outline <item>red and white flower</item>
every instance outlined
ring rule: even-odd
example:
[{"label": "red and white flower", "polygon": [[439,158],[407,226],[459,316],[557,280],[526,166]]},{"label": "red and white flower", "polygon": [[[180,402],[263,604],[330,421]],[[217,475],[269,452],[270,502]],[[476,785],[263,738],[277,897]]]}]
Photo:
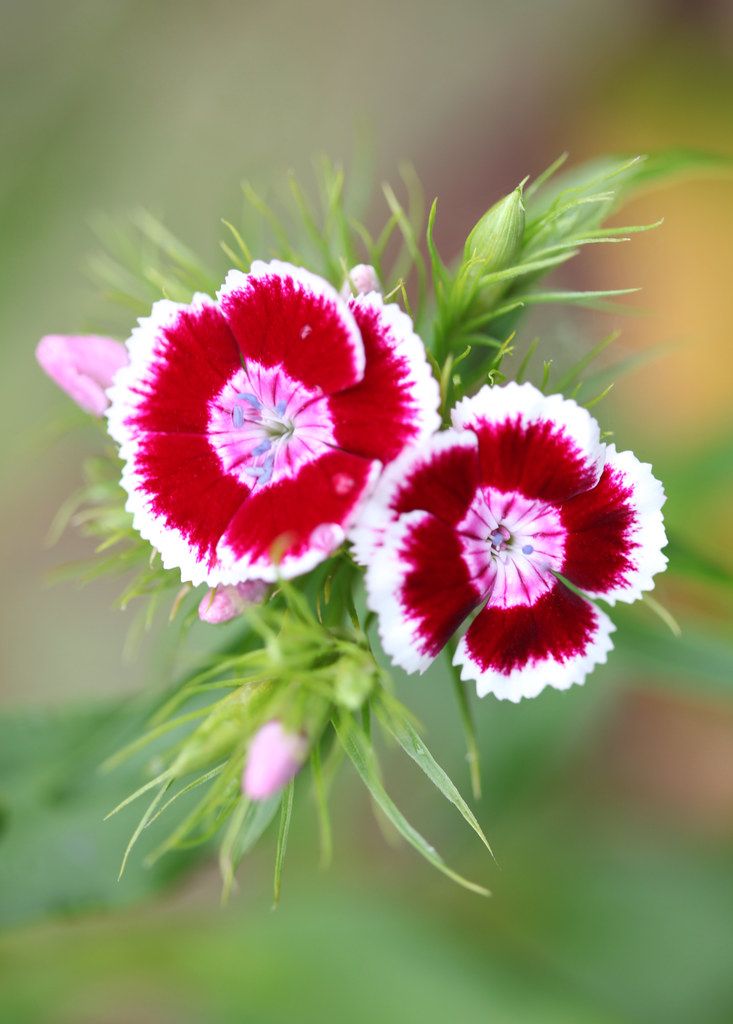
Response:
[{"label": "red and white flower", "polygon": [[231,270],[216,300],[197,294],[189,306],[160,300],[127,341],[131,363],[119,373],[110,392],[109,429],[125,463],[122,479],[136,528],[161,554],[165,568],[180,568],[182,580],[214,586],[258,578],[270,581],[306,572],[333,552],[340,544],[383,466],[438,428],[438,388],[408,316],[373,293],[345,300],[323,278],[287,264],[254,262],[249,274]]},{"label": "red and white flower", "polygon": [[601,442],[598,424],[585,409],[559,395],[546,397],[530,384],[484,387],[476,396],[461,400],[451,414],[453,427],[405,453],[387,469],[353,533],[357,558],[365,564],[369,606],[378,614],[382,644],[395,663],[410,671],[424,671],[464,621],[478,611],[458,645],[454,663],[461,666],[463,680],[475,680],[480,697],[488,693],[513,701],[537,695],[547,685],[562,689],[581,682],[594,666],[606,660],[614,627],[606,614],[558,580],[558,573],[592,598],[631,602],[653,587],[653,576],[665,568],[662,486],[634,455]]}]

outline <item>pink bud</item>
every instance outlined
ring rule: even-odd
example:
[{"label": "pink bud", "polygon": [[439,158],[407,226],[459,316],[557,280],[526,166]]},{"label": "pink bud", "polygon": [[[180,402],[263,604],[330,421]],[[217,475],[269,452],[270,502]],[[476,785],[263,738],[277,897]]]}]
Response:
[{"label": "pink bud", "polygon": [[252,580],[233,585],[219,586],[207,593],[200,602],[198,612],[200,620],[207,623],[216,624],[228,621],[238,616],[248,606],[262,601],[268,589],[268,584],[261,580]]},{"label": "pink bud", "polygon": [[309,744],[306,736],[301,733],[287,733],[278,720],[272,720],[260,728],[251,741],[242,781],[242,790],[247,797],[254,800],[263,800],[275,794],[287,784],[299,771],[307,755]]},{"label": "pink bud", "polygon": [[110,338],[92,335],[67,336],[63,335],[49,335],[42,338],[36,349],[36,357],[43,370],[60,387],[85,411],[100,417],[110,404],[105,392],[111,385],[116,372],[129,361],[127,350],[123,344]]},{"label": "pink bud", "polygon": [[353,294],[362,295],[372,292],[381,292],[381,287],[375,270],[373,266],[364,264],[358,264],[349,271],[347,278],[342,287],[341,292],[342,296],[347,299]]}]

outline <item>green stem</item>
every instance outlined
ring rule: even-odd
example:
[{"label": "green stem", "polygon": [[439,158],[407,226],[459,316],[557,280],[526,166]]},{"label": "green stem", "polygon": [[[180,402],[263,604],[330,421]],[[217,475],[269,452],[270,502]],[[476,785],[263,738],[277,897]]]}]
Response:
[{"label": "green stem", "polygon": [[450,670],[453,682],[464,734],[472,791],[475,800],[481,800],[481,779],[479,751],[474,721],[465,685],[460,678],[460,672],[457,666],[453,665],[454,645],[449,645],[446,649],[449,660]]}]

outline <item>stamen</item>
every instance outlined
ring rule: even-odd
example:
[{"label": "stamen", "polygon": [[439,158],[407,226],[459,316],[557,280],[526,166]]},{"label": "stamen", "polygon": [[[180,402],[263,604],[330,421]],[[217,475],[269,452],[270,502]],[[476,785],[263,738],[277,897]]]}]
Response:
[{"label": "stamen", "polygon": [[244,415],[242,407],[239,405],[235,405],[232,410],[231,416],[233,425],[235,429],[239,429],[243,426],[244,420]]},{"label": "stamen", "polygon": [[252,450],[252,455],[260,455],[265,453],[269,451],[272,445],[272,441],[265,439]]},{"label": "stamen", "polygon": [[237,396],[238,399],[248,402],[252,407],[256,409],[260,409],[262,404],[259,398],[255,395],[251,393],[238,393]]},{"label": "stamen", "polygon": [[274,456],[272,454],[268,456],[263,464],[262,471],[260,478],[260,483],[265,484],[269,482],[272,477],[274,461]]},{"label": "stamen", "polygon": [[287,400],[281,400],[276,403],[275,407],[275,411],[278,415],[282,416],[284,414],[287,407]]},{"label": "stamen", "polygon": [[501,529],[497,529],[490,534],[490,539],[493,546],[498,547],[502,546],[505,542],[505,538],[503,533]]},{"label": "stamen", "polygon": [[533,553],[534,549],[533,545],[529,544],[525,544],[521,550],[525,555],[529,555]]},{"label": "stamen", "polygon": [[270,453],[261,466],[254,466],[246,467],[244,472],[251,476],[255,477],[260,484],[266,484],[271,480],[274,466],[274,454]]}]

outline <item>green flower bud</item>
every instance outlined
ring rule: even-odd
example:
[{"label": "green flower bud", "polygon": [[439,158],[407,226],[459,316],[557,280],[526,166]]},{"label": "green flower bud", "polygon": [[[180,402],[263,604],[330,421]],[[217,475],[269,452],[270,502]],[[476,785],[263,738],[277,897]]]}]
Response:
[{"label": "green flower bud", "polygon": [[355,659],[342,659],[337,665],[334,676],[334,699],[339,705],[353,711],[358,710],[364,703],[374,688],[374,665],[371,659],[365,658],[363,664]]},{"label": "green flower bud", "polygon": [[522,187],[518,186],[514,191],[494,204],[481,218],[474,227],[467,238],[464,250],[464,263],[475,262],[476,270],[482,274],[499,271],[512,265],[522,246],[525,223],[525,213],[522,201]]},{"label": "green flower bud", "polygon": [[210,713],[186,740],[171,768],[173,774],[177,777],[210,765],[230,755],[240,741],[251,732],[260,709],[271,697],[272,687],[268,682],[244,687],[216,703]]}]

